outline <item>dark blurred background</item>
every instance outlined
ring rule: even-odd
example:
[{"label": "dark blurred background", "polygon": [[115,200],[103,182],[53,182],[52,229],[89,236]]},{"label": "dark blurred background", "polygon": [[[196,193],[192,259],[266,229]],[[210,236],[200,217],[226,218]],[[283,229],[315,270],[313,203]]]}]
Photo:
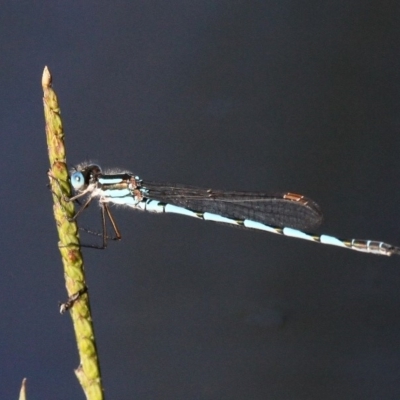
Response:
[{"label": "dark blurred background", "polygon": [[[42,102],[41,74],[45,65],[50,68],[62,111],[70,166],[89,159],[105,167],[125,168],[144,178],[225,189],[299,192],[319,202],[326,218],[319,232],[345,237],[370,238],[400,244],[400,190],[400,54],[399,9],[396,1],[202,1],[37,2],[2,2],[0,17],[0,166],[5,173],[0,189],[2,231],[0,257],[0,399],[16,398],[22,378],[27,376],[29,399],[85,399],[73,372],[79,363],[70,316],[59,316],[57,302],[66,297],[47,177],[48,164]],[[379,257],[258,232],[244,231],[173,215],[159,216],[119,208],[114,211],[124,238],[103,251],[83,249],[106,398],[111,399],[396,399],[400,398],[400,257]],[[100,229],[98,210],[91,206],[83,223],[93,229]]]}]

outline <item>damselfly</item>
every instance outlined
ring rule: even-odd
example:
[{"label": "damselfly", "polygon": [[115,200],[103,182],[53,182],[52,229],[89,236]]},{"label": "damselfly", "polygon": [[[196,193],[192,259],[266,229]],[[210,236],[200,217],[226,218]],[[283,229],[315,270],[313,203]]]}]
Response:
[{"label": "damselfly", "polygon": [[105,218],[108,217],[115,231],[117,240],[122,238],[109,209],[109,203],[128,206],[135,209],[158,213],[173,213],[244,228],[261,230],[281,235],[297,238],[372,254],[389,256],[393,254],[400,254],[400,248],[380,241],[359,239],[342,239],[327,235],[320,235],[304,232],[319,227],[322,221],[322,214],[318,205],[310,199],[298,194],[291,193],[269,194],[261,192],[222,191],[209,189],[204,189],[193,186],[146,181],[128,172],[114,172],[106,175],[97,164],[81,165],[71,176],[71,182],[76,194],[71,200],[76,200],[82,197],[88,197],[81,208],[77,213],[76,217],[87,207],[94,198],[98,198],[101,206],[103,223],[103,248],[107,239]]}]

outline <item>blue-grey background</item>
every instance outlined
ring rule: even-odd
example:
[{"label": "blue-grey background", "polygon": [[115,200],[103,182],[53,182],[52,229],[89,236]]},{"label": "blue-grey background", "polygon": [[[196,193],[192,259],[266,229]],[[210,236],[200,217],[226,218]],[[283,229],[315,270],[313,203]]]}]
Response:
[{"label": "blue-grey background", "polygon": [[[0,17],[0,167],[2,172],[0,219],[2,233],[0,252],[0,399],[16,398],[22,378],[27,376],[29,399],[84,399],[73,372],[79,363],[70,316],[59,316],[57,302],[66,296],[46,173],[48,166],[42,103],[41,75],[45,64],[50,67],[62,109],[70,166],[89,159],[108,167],[125,168],[145,178],[227,189],[299,192],[318,201],[326,218],[320,232],[346,237],[372,238],[400,244],[400,91],[399,10],[397,1],[201,1],[37,2],[2,2]],[[106,251],[83,250],[106,398],[115,399],[396,399],[400,398],[400,257],[378,257],[257,232],[248,232],[182,217],[149,215],[120,208],[114,211],[124,238],[120,243],[112,243]],[[98,209],[90,207],[84,225],[99,229]]]}]

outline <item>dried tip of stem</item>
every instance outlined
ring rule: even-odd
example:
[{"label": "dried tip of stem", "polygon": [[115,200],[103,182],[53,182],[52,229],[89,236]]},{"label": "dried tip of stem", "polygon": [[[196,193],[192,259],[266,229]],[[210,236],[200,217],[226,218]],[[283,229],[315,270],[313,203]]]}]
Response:
[{"label": "dried tip of stem", "polygon": [[28,379],[24,378],[22,382],[19,398],[19,400],[26,400],[26,380]]},{"label": "dried tip of stem", "polygon": [[43,88],[47,88],[51,86],[52,78],[51,74],[47,66],[45,66],[42,77],[42,86]]}]

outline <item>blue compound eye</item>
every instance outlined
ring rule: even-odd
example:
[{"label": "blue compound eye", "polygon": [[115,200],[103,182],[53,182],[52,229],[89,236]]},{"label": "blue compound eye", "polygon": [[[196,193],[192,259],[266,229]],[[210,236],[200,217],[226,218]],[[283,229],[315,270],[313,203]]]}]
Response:
[{"label": "blue compound eye", "polygon": [[81,171],[80,173],[79,171],[74,173],[71,176],[71,183],[74,189],[74,190],[78,190],[82,189],[85,184],[85,180],[84,176]]}]

